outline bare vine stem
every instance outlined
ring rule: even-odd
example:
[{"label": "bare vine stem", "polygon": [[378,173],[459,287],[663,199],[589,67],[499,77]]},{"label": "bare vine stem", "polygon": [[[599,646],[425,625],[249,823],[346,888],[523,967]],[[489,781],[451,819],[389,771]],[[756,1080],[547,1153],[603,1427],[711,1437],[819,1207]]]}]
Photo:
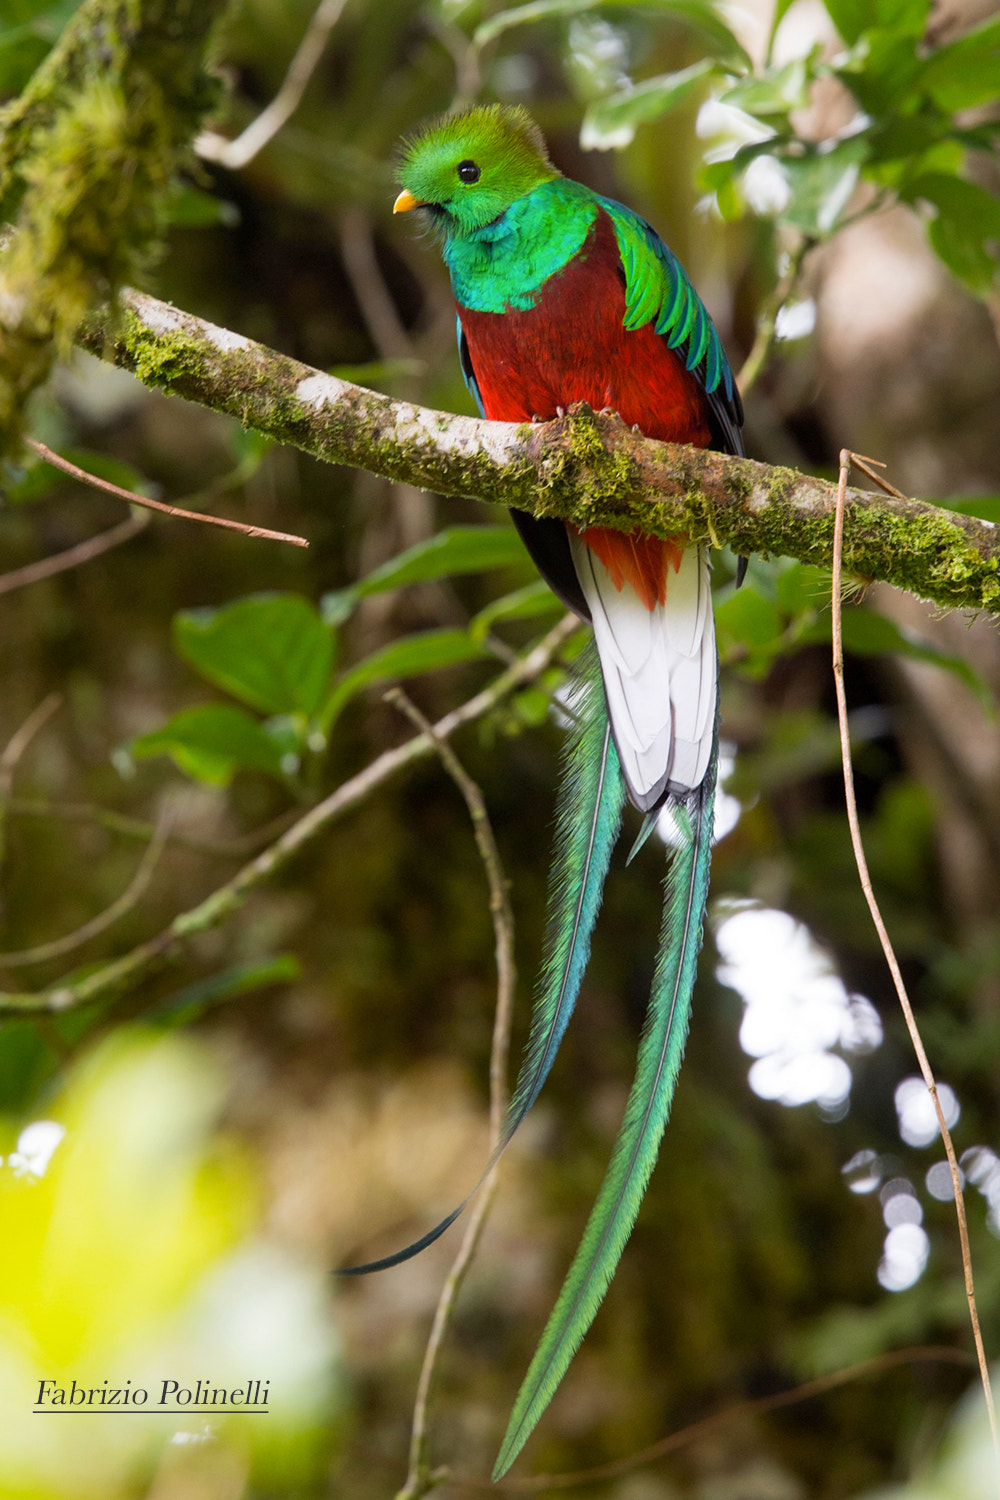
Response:
[{"label": "bare vine stem", "polygon": [[87,471],[56,453],[44,444],[34,439],[26,439],[26,445],[46,462],[81,482],[124,500],[133,505],[178,519],[188,520],[235,531],[249,537],[287,543],[301,547],[309,547],[309,541],[302,536],[275,531],[207,513],[196,512],[155,500],[111,483]]},{"label": "bare vine stem", "polygon": [[170,816],[164,815],[160,819],[126,890],[102,912],[73,931],[53,940],[25,950],[0,953],[0,969],[29,966],[67,955],[102,933],[138,904],[148,887],[166,842]]},{"label": "bare vine stem", "polygon": [[764,304],[758,317],[754,342],[737,376],[737,384],[742,396],[746,396],[754,386],[770,358],[776,336],[778,314],[796,290],[805,256],[815,242],[803,235],[790,253],[785,272]]},{"label": "bare vine stem", "polygon": [[144,530],[149,523],[150,517],[146,513],[132,516],[68,549],[0,575],[0,595],[9,593],[82,565],[128,541]]},{"label": "bare vine stem", "polygon": [[0,755],[0,869],[2,867],[6,850],[6,829],[15,769],[31,741],[61,704],[61,695],[52,692],[35,707],[12,737]]},{"label": "bare vine stem", "polygon": [[344,8],[345,0],[321,0],[294,55],[278,92],[262,112],[234,140],[228,140],[212,130],[204,132],[195,139],[195,149],[204,159],[215,161],[230,170],[238,170],[248,164],[253,158],[284,125],[296,110],[325,49],[330,34]]},{"label": "bare vine stem", "polygon": [[[488,881],[495,942],[497,993],[490,1057],[490,1152],[499,1144],[506,1105],[506,1080],[516,976],[513,950],[514,922],[508,891],[508,886],[481,789],[465,770],[453,750],[403,692],[397,689],[385,696],[398,704],[420,731],[433,739],[434,747],[465,800]],[[469,1217],[459,1249],[446,1279],[437,1305],[423,1361],[415,1399],[407,1479],[395,1500],[418,1500],[440,1483],[445,1471],[432,1471],[429,1464],[430,1416],[440,1353],[461,1285],[471,1263],[492,1204],[498,1182],[499,1162],[486,1177]]]},{"label": "bare vine stem", "polygon": [[844,509],[849,471],[853,463],[890,493],[897,493],[870,468],[872,462],[841,449],[833,550],[831,597],[832,615],[833,669],[836,693],[847,813],[853,850],[861,886],[893,981],[920,1071],[931,1097],[951,1173],[960,1243],[966,1298],[997,1465],[997,1488],[1000,1495],[1000,1437],[975,1295],[962,1176],[934,1078],[893,947],[873,889],[863,844],[855,794],[844,677],[841,596]]}]

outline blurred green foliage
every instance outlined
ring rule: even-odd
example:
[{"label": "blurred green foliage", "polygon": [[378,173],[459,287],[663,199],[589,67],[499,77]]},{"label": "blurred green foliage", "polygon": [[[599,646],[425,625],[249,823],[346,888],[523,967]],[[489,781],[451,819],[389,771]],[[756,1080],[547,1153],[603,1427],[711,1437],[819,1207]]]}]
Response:
[{"label": "blurred green foliage", "polygon": [[[42,1121],[21,1130],[10,1116],[2,1121],[6,1159],[0,1170],[0,1404],[6,1415],[0,1431],[0,1495],[15,1497],[127,1496],[142,1492],[151,1480],[198,1486],[231,1472],[266,1485],[277,1473],[284,1483],[310,1483],[328,1448],[344,1405],[329,1300],[321,1270],[300,1264],[258,1235],[260,1194],[245,1150],[216,1126],[225,1091],[219,1070],[204,1047],[188,1039],[122,1030],[73,1069]],[[155,1415],[165,1386],[192,1392],[202,1379],[217,1390],[238,1389],[259,1378],[267,1395],[267,1419],[218,1405],[213,1411]],[[118,1390],[117,1411],[71,1414],[69,1406],[99,1401]]]}]

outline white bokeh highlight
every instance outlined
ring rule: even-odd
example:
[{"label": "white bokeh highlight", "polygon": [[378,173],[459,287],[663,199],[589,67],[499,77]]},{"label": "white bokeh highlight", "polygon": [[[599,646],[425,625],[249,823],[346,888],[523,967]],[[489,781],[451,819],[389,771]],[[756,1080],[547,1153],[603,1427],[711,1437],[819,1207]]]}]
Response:
[{"label": "white bokeh highlight", "polygon": [[873,1006],[862,996],[849,994],[827,955],[805,926],[783,911],[733,902],[716,929],[716,944],[721,960],[716,976],[739,993],[746,1005],[739,1038],[744,1051],[755,1060],[748,1077],[755,1094],[791,1107],[814,1102],[828,1112],[842,1111],[849,1097],[853,1077],[846,1059],[831,1049],[858,1054],[874,1050],[882,1040],[881,1023]]}]

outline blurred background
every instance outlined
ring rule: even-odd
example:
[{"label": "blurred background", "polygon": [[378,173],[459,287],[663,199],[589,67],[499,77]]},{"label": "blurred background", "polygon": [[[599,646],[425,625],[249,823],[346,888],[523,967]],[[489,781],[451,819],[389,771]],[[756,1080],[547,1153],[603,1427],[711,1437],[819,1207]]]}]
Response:
[{"label": "blurred background", "polygon": [[[193,1369],[231,1346],[207,1329],[261,1327],[252,1357],[288,1377],[280,1440],[192,1430],[181,1464],[159,1428],[81,1459],[78,1446],[1,1448],[8,1494],[394,1495],[404,1480],[419,1363],[459,1230],[401,1269],[335,1284],[331,1268],[406,1244],[462,1199],[486,1159],[489,1050],[497,983],[486,881],[462,798],[436,758],[383,781],[227,919],[196,934],[165,969],[110,997],[54,1015],[17,1014],[8,996],[82,978],[199,904],[313,805],[413,731],[382,689],[396,679],[432,719],[466,701],[559,619],[501,513],[320,464],[80,354],[61,367],[34,406],[34,435],[104,477],[169,501],[309,536],[309,552],[156,518],[80,564],[42,577],[22,571],[121,525],[121,504],[31,461],[8,484],[0,514],[0,768],[0,1202],[12,1236],[52,1263],[104,1264],[100,1230],[115,1203],[123,1262],[147,1267],[117,1302],[100,1275],[71,1277],[57,1298],[29,1254],[7,1266],[0,1386],[12,1411],[27,1410],[17,1365],[138,1371],[183,1328]],[[454,310],[434,242],[391,215],[399,137],[452,104],[497,99],[528,105],[562,170],[642,211],[684,261],[746,382],[750,455],[833,478],[842,445],[875,457],[903,491],[1000,520],[1000,307],[995,294],[997,5],[969,0],[783,4],[545,3],[508,10],[470,0],[239,0],[214,42],[225,92],[169,207],[164,252],[143,281],[147,291],[324,370],[445,411],[472,412],[454,353]],[[754,559],[739,595],[725,554],[717,562],[725,782],[693,1029],[660,1164],[604,1307],[512,1477],[586,1470],[711,1418],[673,1453],[561,1491],[646,1500],[842,1500],[925,1476],[920,1495],[987,1493],[985,1449],[960,1482],[938,1454],[956,1404],[975,1382],[950,1175],[850,855],[829,663],[829,575],[780,558]],[[867,855],[965,1170],[972,1255],[987,1352],[1000,1351],[1000,647],[996,627],[874,585],[847,609],[847,685]],[[513,1149],[440,1358],[428,1456],[453,1471],[441,1493],[484,1491],[510,1406],[598,1189],[630,1083],[655,952],[664,846],[654,838],[626,870],[626,838],[610,873],[588,978],[556,1068]],[[544,928],[548,844],[564,720],[558,705],[572,638],[543,675],[456,736],[454,748],[483,791],[510,886],[519,972],[514,1052],[524,1041]],[[0,91],[16,95],[76,7],[17,0],[0,27]],[[168,1234],[202,1247],[167,1277],[145,1235],[170,1131],[172,1171],[203,1186],[175,1198]],[[268,140],[231,145],[277,96],[304,36],[316,44],[296,109]],[[881,1358],[869,1373],[772,1410],[767,1401],[803,1382]],[[457,529],[435,562],[426,545],[443,528],[491,527],[478,549]],[[51,1239],[62,1202],[90,1251]],[[306,662],[291,685],[274,686],[285,648]],[[256,647],[274,670],[262,687],[247,662]]]}]

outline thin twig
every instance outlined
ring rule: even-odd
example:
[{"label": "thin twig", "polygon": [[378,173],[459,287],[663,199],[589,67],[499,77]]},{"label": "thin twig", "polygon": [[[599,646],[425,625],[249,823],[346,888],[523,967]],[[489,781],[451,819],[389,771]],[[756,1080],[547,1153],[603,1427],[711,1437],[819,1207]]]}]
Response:
[{"label": "thin twig", "polygon": [[[490,1062],[490,1152],[499,1144],[506,1105],[506,1078],[516,977],[513,950],[514,921],[504,872],[482,793],[477,783],[468,775],[455,753],[403,691],[397,688],[385,695],[388,700],[397,704],[423,734],[427,735],[466,802],[489,885],[491,913],[494,927],[497,976],[497,992]],[[414,1407],[407,1479],[395,1500],[418,1500],[439,1482],[428,1462],[431,1405],[440,1351],[462,1282],[474,1256],[496,1190],[499,1162],[486,1177],[438,1301],[421,1369]]]},{"label": "thin twig", "polygon": [[50,693],[34,708],[20,727],[13,735],[0,756],[0,865],[2,865],[6,849],[6,826],[15,769],[31,741],[63,701],[60,694]]},{"label": "thin twig", "polygon": [[612,1479],[631,1472],[642,1465],[663,1457],[733,1422],[779,1410],[823,1395],[855,1380],[920,1361],[936,1361],[968,1365],[973,1363],[971,1356],[964,1351],[944,1346],[919,1346],[890,1352],[811,1380],[789,1390],[741,1402],[709,1415],[631,1455],[581,1471],[507,1478],[495,1484],[485,1480],[451,1473],[441,1477],[457,1488],[495,1493],[527,1493],[576,1487]]},{"label": "thin twig", "polygon": [[339,238],[342,261],[356,302],[366,327],[381,360],[415,359],[414,344],[402,322],[391,293],[377,261],[370,215],[357,206],[345,210],[341,217]]},{"label": "thin twig", "polygon": [[[861,885],[898,997],[922,1077],[931,1096],[951,1173],[960,1241],[966,1297],[997,1464],[998,1494],[1000,1490],[1000,1443],[993,1397],[976,1302],[961,1173],[936,1085],[895,954],[873,890],[863,845],[855,795],[845,687],[841,619],[841,588],[844,508],[849,470],[856,457],[848,450],[841,450],[833,551],[831,598],[832,610],[833,669],[836,692],[847,812],[853,850]],[[883,484],[862,459],[859,466],[878,482]]]},{"label": "thin twig", "polygon": [[778,314],[796,289],[805,255],[815,242],[803,235],[789,255],[789,262],[785,272],[765,302],[758,318],[754,342],[737,376],[737,384],[742,396],[746,396],[756,383],[766,365],[775,341]]},{"label": "thin twig", "polygon": [[[50,802],[43,799],[12,796],[8,802],[9,814],[79,823],[92,823],[122,836],[147,842],[155,835],[155,825],[146,820],[132,817],[95,804]],[[190,834],[174,831],[166,835],[166,844],[225,859],[242,859],[284,831],[294,821],[300,809],[290,809],[269,820],[264,824],[232,838],[200,838]]]},{"label": "thin twig", "polygon": [[25,444],[48,463],[83,483],[106,492],[137,506],[179,519],[184,519],[235,531],[248,537],[288,543],[301,547],[309,547],[307,538],[251,525],[234,520],[205,513],[191,511],[146,497],[113,484],[85,470],[59,455],[37,440],[27,439]]},{"label": "thin twig", "polygon": [[66,550],[0,576],[0,595],[4,595],[82,565],[126,542],[145,529],[150,519],[148,514],[132,515],[112,527]]},{"label": "thin twig", "polygon": [[102,912],[74,931],[48,942],[26,950],[0,954],[0,968],[23,967],[39,963],[71,953],[105,931],[139,902],[147,889],[164,847],[169,819],[166,814],[159,820],[154,834],[126,890]]},{"label": "thin twig", "polygon": [[[337,819],[363,802],[376,788],[411,763],[433,752],[434,746],[428,735],[421,734],[386,752],[298,819],[296,823],[225,883],[193,907],[175,917],[161,933],[88,975],[65,977],[43,991],[26,993],[0,991],[0,1015],[64,1010],[125,993],[162,964],[182,945],[236,913],[256,888],[283,869],[299,851]],[[538,677],[555,658],[564,642],[580,627],[577,617],[568,614],[512,667],[507,669],[481,692],[439,720],[434,727],[439,740],[448,737],[462,725],[482,717],[518,687]]]},{"label": "thin twig", "polygon": [[31,741],[61,704],[62,699],[60,694],[54,692],[49,694],[35,708],[11,738],[0,756],[0,796],[6,796],[10,789],[13,772]]},{"label": "thin twig", "polygon": [[231,170],[238,170],[247,164],[282,127],[297,109],[311,77],[323,54],[329,35],[343,11],[345,0],[321,0],[290,64],[280,88],[272,101],[236,139],[229,141],[214,132],[205,132],[195,140],[195,150],[205,159],[215,161]]}]

